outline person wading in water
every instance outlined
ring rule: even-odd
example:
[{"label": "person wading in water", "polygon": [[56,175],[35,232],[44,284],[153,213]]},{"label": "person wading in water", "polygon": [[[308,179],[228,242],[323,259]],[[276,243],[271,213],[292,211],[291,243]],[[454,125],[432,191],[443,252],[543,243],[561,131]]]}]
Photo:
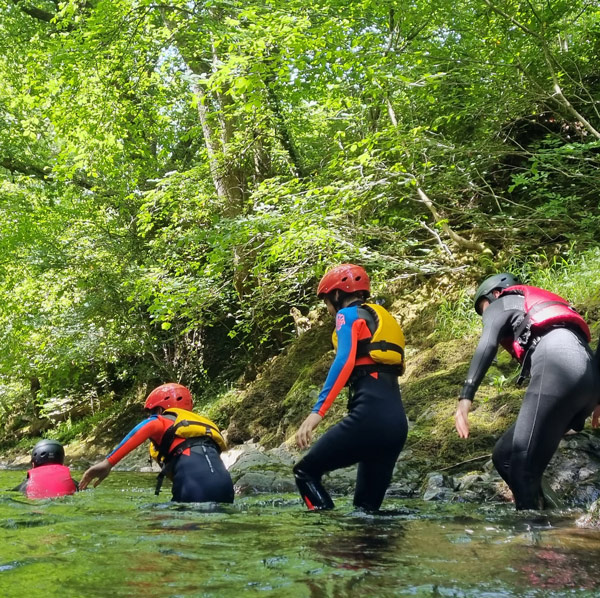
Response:
[{"label": "person wading in water", "polygon": [[404,338],[401,328],[391,314],[379,305],[366,303],[370,290],[369,276],[362,267],[350,264],[343,264],[330,270],[320,282],[317,294],[325,303],[330,314],[335,317],[336,325],[333,337],[336,355],[316,404],[296,433],[297,444],[302,450],[310,446],[314,430],[344,386],[349,385],[348,415],[325,433],[293,468],[297,486],[309,510],[332,509],[334,504],[321,482],[323,473],[357,464],[358,468],[354,502],[354,506],[370,511],[378,510],[391,480],[394,467],[407,437],[407,423],[397,378],[404,372]]},{"label": "person wading in water", "polygon": [[521,379],[531,378],[516,421],[497,441],[492,456],[494,465],[513,493],[516,509],[537,509],[547,507],[541,488],[542,476],[562,437],[570,429],[579,431],[598,403],[600,388],[600,375],[595,357],[589,346],[590,332],[585,320],[560,296],[539,288],[520,284],[509,272],[488,277],[477,290],[474,303],[475,310],[483,319],[483,331],[469,368],[466,380],[459,396],[459,402],[455,417],[455,427],[461,439],[469,436],[468,416],[475,393],[501,345],[522,365]]}]

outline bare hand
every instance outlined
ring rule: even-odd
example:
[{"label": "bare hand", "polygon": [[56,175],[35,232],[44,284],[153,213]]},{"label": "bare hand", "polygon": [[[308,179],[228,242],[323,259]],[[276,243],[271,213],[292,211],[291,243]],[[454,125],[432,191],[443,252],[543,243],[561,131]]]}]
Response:
[{"label": "bare hand", "polygon": [[108,476],[113,467],[109,461],[107,459],[92,466],[85,471],[79,483],[79,490],[85,490],[89,484],[94,479],[98,480],[92,485],[96,487]]},{"label": "bare hand", "polygon": [[459,437],[464,438],[468,438],[469,434],[468,414],[470,410],[472,402],[467,399],[460,399],[459,401],[457,410],[455,416],[455,427],[458,433]]},{"label": "bare hand", "polygon": [[592,427],[597,429],[600,425],[600,405],[598,405],[594,410],[592,413]]},{"label": "bare hand", "polygon": [[313,431],[322,419],[322,416],[317,413],[311,413],[304,421],[296,433],[296,442],[300,449],[304,449],[308,447],[312,441]]}]

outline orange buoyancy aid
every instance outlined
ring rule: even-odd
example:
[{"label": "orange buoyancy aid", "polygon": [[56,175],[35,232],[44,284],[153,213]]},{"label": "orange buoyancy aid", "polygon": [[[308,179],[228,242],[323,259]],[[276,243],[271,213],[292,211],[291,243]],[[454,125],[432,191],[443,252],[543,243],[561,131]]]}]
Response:
[{"label": "orange buoyancy aid", "polygon": [[[398,375],[402,375],[405,370],[405,338],[401,327],[393,315],[388,312],[385,308],[378,304],[365,303],[358,307],[359,316],[364,319],[372,335],[371,338],[359,340],[356,358],[368,356],[377,364],[382,364],[386,366],[391,366],[397,370]],[[338,346],[337,332],[334,328],[332,335],[332,342],[336,351]]]},{"label": "orange buoyancy aid", "polygon": [[77,487],[71,476],[69,468],[63,465],[57,464],[48,464],[30,469],[27,473],[28,479],[25,490],[25,494],[27,498],[37,499],[50,498],[73,494],[77,491]]},{"label": "orange buoyancy aid", "polygon": [[529,347],[530,340],[551,328],[563,326],[576,328],[581,331],[589,343],[591,339],[589,327],[581,315],[563,298],[555,294],[540,288],[526,285],[516,285],[503,290],[499,296],[503,296],[511,294],[518,294],[524,296],[525,302],[524,308],[525,316],[512,338],[508,338],[501,341],[502,346],[520,362],[522,362]]}]

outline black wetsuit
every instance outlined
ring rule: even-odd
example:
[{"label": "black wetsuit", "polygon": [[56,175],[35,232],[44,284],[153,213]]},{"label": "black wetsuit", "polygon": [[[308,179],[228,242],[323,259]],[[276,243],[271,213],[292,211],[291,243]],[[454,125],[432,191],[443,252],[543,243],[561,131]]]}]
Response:
[{"label": "black wetsuit", "polygon": [[177,457],[172,470],[172,486],[173,500],[179,502],[213,502],[234,503],[234,492],[231,477],[219,455],[216,445],[211,441],[207,441],[192,447],[189,455],[183,454]]},{"label": "black wetsuit", "polygon": [[[379,372],[376,379],[370,374],[359,375],[355,373],[350,385],[349,414],[342,421],[331,428],[316,442],[307,455],[296,464],[294,471],[299,488],[305,499],[311,500],[316,508],[331,508],[333,503],[319,482],[324,473],[358,463],[358,468],[354,499],[354,506],[372,511],[379,509],[391,479],[396,461],[404,445],[407,434],[407,422],[400,394],[397,375]],[[318,493],[315,497],[302,486],[303,481],[316,484]]]},{"label": "black wetsuit", "polygon": [[349,385],[348,415],[324,434],[295,466],[293,470],[298,488],[309,509],[324,509],[333,508],[333,502],[321,483],[321,477],[325,472],[358,464],[357,479],[354,500],[355,506],[371,511],[379,509],[392,476],[395,463],[405,443],[408,428],[398,383],[399,369],[375,363],[370,357],[357,357],[359,343],[370,340],[376,327],[366,311],[361,309],[361,302],[357,301],[337,312],[336,319],[336,332],[338,344],[336,356],[313,411],[323,416],[345,384]]},{"label": "black wetsuit", "polygon": [[[493,463],[514,494],[516,509],[534,509],[540,506],[540,490],[542,475],[565,433],[570,429],[582,429],[585,420],[597,404],[600,391],[600,376],[598,365],[588,344],[582,333],[575,329],[557,326],[537,336],[540,340],[525,358],[530,374],[530,381],[516,423],[508,429],[498,441],[493,452]],[[472,400],[478,387],[495,356],[500,342],[505,339],[513,339],[525,314],[523,295],[512,294],[500,297],[489,305],[483,314],[483,333],[473,358],[460,397]]]}]

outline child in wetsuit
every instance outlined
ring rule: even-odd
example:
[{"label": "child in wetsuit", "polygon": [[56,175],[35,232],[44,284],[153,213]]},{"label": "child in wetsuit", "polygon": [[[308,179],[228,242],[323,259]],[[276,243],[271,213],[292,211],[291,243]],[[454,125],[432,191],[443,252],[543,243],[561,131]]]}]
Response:
[{"label": "child in wetsuit", "polygon": [[104,460],[89,468],[82,477],[79,487],[83,490],[96,478],[95,487],[108,476],[113,466],[134,449],[147,440],[151,440],[151,454],[163,467],[156,490],[157,495],[165,474],[172,482],[173,500],[177,502],[216,502],[233,503],[234,491],[231,477],[219,455],[225,447],[225,443],[216,425],[209,420],[192,412],[193,402],[189,389],[177,383],[168,383],[155,388],[147,398],[144,406],[150,416],[135,427]]},{"label": "child in wetsuit", "polygon": [[[305,503],[310,510],[333,509],[333,501],[321,483],[321,477],[326,472],[358,464],[357,478],[354,499],[354,506],[370,511],[379,509],[390,482],[396,461],[405,443],[408,427],[397,378],[404,370],[404,339],[401,329],[390,314],[380,306],[365,303],[370,290],[369,276],[362,267],[350,264],[343,264],[332,269],[321,280],[317,293],[326,303],[329,313],[336,318],[336,333],[337,353],[319,397],[310,415],[304,420],[296,434],[297,445],[302,449],[311,445],[313,431],[345,384],[349,386],[348,415],[325,433],[293,468],[297,486]],[[382,352],[386,354],[384,363],[380,360]]]},{"label": "child in wetsuit", "polygon": [[32,467],[27,473],[27,477],[17,489],[25,494],[27,498],[37,499],[52,498],[73,494],[78,490],[77,483],[72,478],[69,468],[64,465],[65,454],[63,446],[57,440],[44,439],[37,443],[32,451],[31,460]]}]

